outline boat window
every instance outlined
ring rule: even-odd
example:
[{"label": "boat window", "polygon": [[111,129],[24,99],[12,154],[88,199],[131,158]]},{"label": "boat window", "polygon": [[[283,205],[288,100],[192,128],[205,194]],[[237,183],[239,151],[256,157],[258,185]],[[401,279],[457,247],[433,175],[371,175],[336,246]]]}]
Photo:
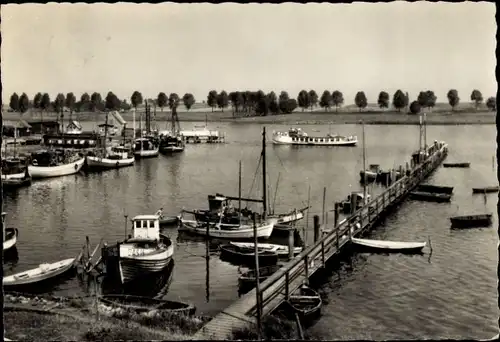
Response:
[{"label": "boat window", "polygon": [[85,142],[85,140],[80,140],[80,144],[84,144]]},{"label": "boat window", "polygon": [[135,228],[142,228],[141,225],[141,221],[135,221]]},{"label": "boat window", "polygon": [[59,144],[62,144],[64,142],[61,140],[57,140],[58,145]]}]

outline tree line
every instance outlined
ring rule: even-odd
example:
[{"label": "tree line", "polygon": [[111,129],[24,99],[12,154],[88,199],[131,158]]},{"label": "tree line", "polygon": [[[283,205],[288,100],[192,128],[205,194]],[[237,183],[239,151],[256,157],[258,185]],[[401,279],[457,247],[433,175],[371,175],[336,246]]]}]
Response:
[{"label": "tree line", "polygon": [[[267,94],[261,90],[255,91],[235,91],[228,93],[223,90],[219,93],[215,90],[211,90],[208,94],[206,103],[214,111],[215,107],[223,110],[231,105],[233,113],[247,113],[260,115],[277,114],[289,114],[299,107],[304,111],[318,106],[328,111],[334,106],[336,113],[344,103],[344,97],[341,91],[337,90],[331,91],[325,90],[319,98],[315,90],[301,90],[296,99],[289,96],[288,92],[282,90],[278,97],[274,91]],[[121,100],[110,90],[104,99],[96,91],[90,95],[86,93],[82,94],[79,101],[72,92],[65,94],[59,93],[52,102],[48,93],[37,93],[31,101],[25,92],[19,97],[16,92],[11,95],[9,106],[14,112],[26,113],[30,108],[44,112],[52,111],[63,114],[65,108],[72,114],[72,112],[125,110],[136,109],[144,102],[142,94],[138,91],[134,91],[130,98],[130,105],[125,98]],[[392,105],[398,111],[405,110],[415,114],[419,113],[422,108],[432,109],[435,105],[438,97],[430,90],[421,91],[416,99],[410,103],[408,93],[398,89],[392,97],[392,103],[389,94],[385,91],[380,92],[377,101],[378,108],[387,109]],[[189,111],[196,101],[192,93],[186,93],[181,99],[177,93],[172,93],[167,96],[165,92],[160,92],[155,99],[149,99],[148,102],[152,102],[162,110],[166,107],[172,110],[180,105],[181,101],[185,108]],[[447,94],[447,100],[453,112],[460,102],[460,98],[456,89],[450,89]],[[354,102],[360,111],[368,106],[367,95],[362,91],[358,91],[354,98]],[[484,101],[482,93],[475,88],[470,95],[470,100],[474,102],[476,109]],[[496,97],[489,97],[486,102],[486,106],[491,110],[496,110]]]}]

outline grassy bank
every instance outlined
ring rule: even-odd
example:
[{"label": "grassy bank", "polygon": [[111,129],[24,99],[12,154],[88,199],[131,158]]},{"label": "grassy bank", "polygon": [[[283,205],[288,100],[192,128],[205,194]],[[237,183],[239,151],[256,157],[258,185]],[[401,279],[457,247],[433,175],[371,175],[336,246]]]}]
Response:
[{"label": "grassy bank", "polygon": [[6,294],[4,300],[4,325],[6,332],[6,337],[13,340],[45,341],[52,340],[95,341],[136,340],[186,340],[200,328],[207,320],[199,317],[186,317],[151,311],[146,314],[139,314],[102,305],[89,298],[45,298]]}]

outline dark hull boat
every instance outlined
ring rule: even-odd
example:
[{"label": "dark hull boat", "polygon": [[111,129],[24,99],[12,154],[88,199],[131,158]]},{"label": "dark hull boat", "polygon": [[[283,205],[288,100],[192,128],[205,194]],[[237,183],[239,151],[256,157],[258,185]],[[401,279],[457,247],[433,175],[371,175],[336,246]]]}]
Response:
[{"label": "dark hull boat", "polygon": [[[255,252],[254,248],[239,247],[231,244],[225,244],[220,246],[220,256],[221,260],[230,262],[230,263],[238,265],[243,265],[251,267],[255,267]],[[259,266],[267,266],[276,265],[278,262],[278,254],[274,252],[262,250],[258,250],[258,256]]]},{"label": "dark hull boat", "polygon": [[412,191],[414,192],[410,192],[410,198],[416,200],[426,201],[433,202],[450,202],[451,198],[451,194],[438,193],[434,193],[419,191]]},{"label": "dark hull boat", "polygon": [[454,187],[443,186],[439,186],[426,184],[423,184],[418,186],[418,192],[437,193],[452,194]]},{"label": "dark hull boat", "polygon": [[[239,289],[239,294],[243,294],[249,291],[255,287],[257,277],[255,268],[241,274],[238,279]],[[278,265],[271,265],[273,266],[261,267],[259,269],[259,281],[260,283],[266,280],[270,276],[282,267]]]},{"label": "dark hull boat", "polygon": [[161,227],[166,226],[170,226],[175,225],[179,223],[179,218],[175,216],[164,216],[159,218],[159,223]]},{"label": "dark hull boat", "polygon": [[146,312],[154,310],[172,313],[182,315],[194,315],[196,308],[190,304],[180,302],[157,299],[149,297],[131,295],[113,294],[108,295],[99,296],[99,300],[106,305],[117,307],[137,312]]},{"label": "dark hull boat", "polygon": [[294,313],[293,314],[297,313],[300,319],[301,323],[307,326],[320,316],[321,312],[322,300],[320,296],[316,291],[304,285],[292,294],[287,302],[289,306],[292,310],[288,314]]},{"label": "dark hull boat", "polygon": [[19,233],[17,228],[5,228],[5,233],[3,245],[3,251],[6,252],[15,247]]},{"label": "dark hull boat", "polygon": [[470,166],[470,162],[457,162],[455,163],[443,163],[443,167],[448,168],[469,168]]},{"label": "dark hull boat", "polygon": [[499,186],[489,186],[491,187],[476,188],[472,188],[472,193],[475,194],[488,193],[492,193],[499,192],[500,188]]},{"label": "dark hull boat", "polygon": [[450,219],[452,228],[470,228],[483,227],[487,227],[491,226],[492,222],[492,214],[477,214],[475,215],[470,215],[451,217]]}]

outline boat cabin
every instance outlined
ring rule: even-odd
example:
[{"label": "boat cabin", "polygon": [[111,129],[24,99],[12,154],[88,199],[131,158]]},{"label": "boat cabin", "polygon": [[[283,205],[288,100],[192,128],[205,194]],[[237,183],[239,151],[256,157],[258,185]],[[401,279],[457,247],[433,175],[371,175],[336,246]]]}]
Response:
[{"label": "boat cabin", "polygon": [[128,241],[141,240],[147,240],[152,241],[160,239],[160,231],[159,216],[155,215],[139,215],[132,218],[132,223],[133,231],[132,238]]},{"label": "boat cabin", "polygon": [[212,212],[216,212],[221,211],[224,207],[228,207],[229,205],[230,200],[224,196],[220,194],[215,194],[217,195],[208,195],[209,209]]},{"label": "boat cabin", "polygon": [[115,146],[111,148],[111,151],[113,155],[119,156],[123,159],[128,158],[129,156],[130,149],[125,147],[126,146]]},{"label": "boat cabin", "polygon": [[82,126],[79,122],[75,120],[71,120],[71,122],[67,125],[66,129],[66,133],[69,134],[78,134],[82,133]]},{"label": "boat cabin", "polygon": [[148,138],[137,138],[135,141],[135,151],[148,150],[152,150],[156,147],[155,146],[152,140]]}]

